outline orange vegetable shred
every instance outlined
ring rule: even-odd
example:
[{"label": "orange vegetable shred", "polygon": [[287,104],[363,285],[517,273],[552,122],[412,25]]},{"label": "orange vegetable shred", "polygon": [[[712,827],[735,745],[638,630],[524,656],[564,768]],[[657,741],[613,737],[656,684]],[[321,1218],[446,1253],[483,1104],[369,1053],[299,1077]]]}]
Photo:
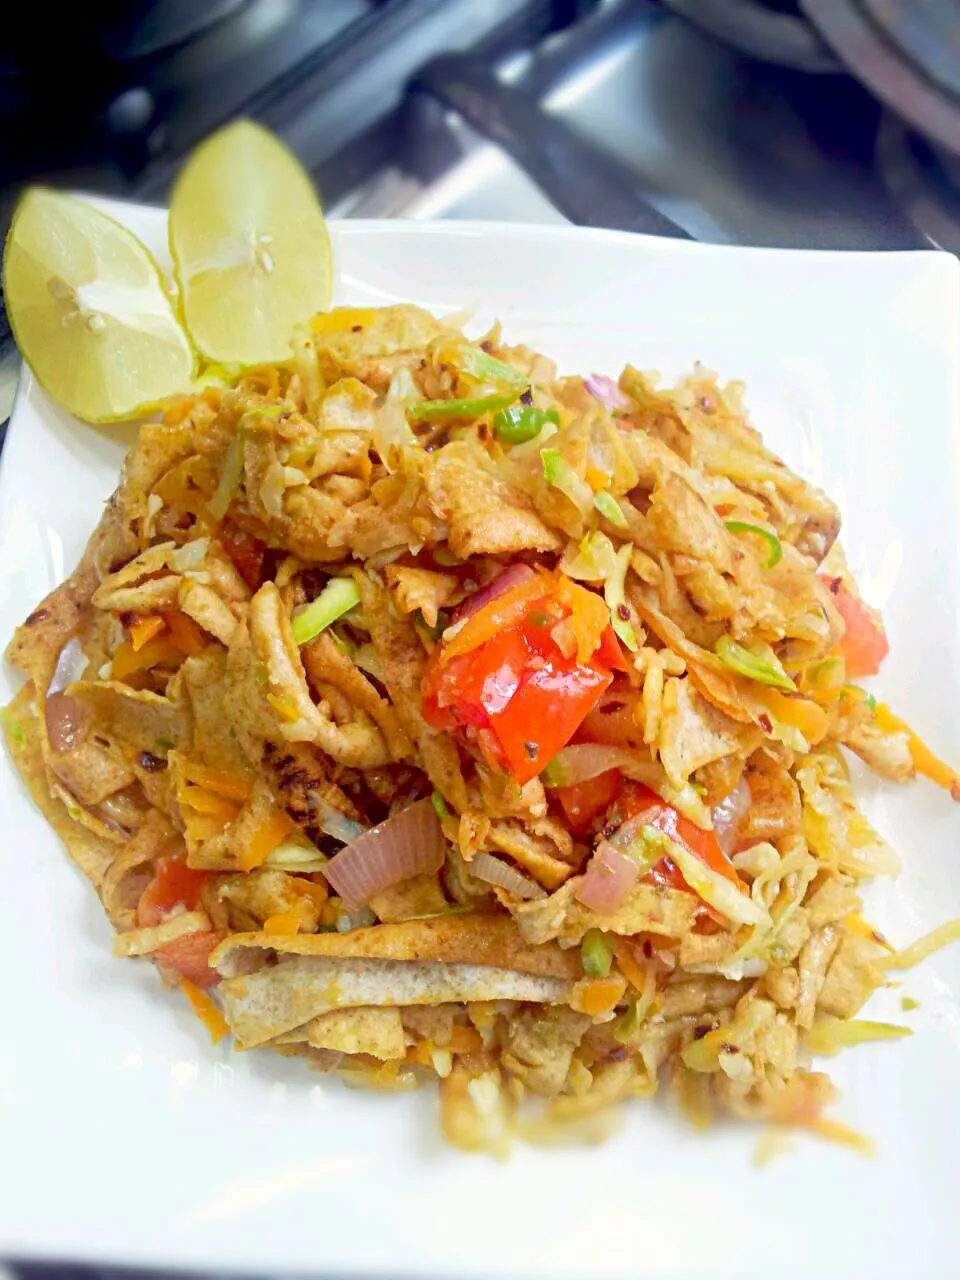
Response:
[{"label": "orange vegetable shred", "polygon": [[960,778],[953,769],[933,753],[905,722],[898,717],[885,704],[879,703],[875,711],[875,722],[882,731],[890,733],[902,732],[907,734],[909,750],[915,766],[918,771],[949,792],[954,800],[960,800]]},{"label": "orange vegetable shred", "polygon": [[229,1027],[220,1009],[211,997],[193,982],[185,978],[181,978],[180,985],[187,997],[195,1014],[207,1028],[214,1044],[219,1043],[229,1032]]},{"label": "orange vegetable shred", "polygon": [[156,615],[142,616],[138,615],[129,627],[130,641],[131,647],[134,653],[139,652],[145,644],[164,630],[166,624],[164,618]]},{"label": "orange vegetable shred", "polygon": [[285,812],[277,810],[271,816],[257,831],[241,855],[241,866],[244,871],[248,871],[260,865],[294,827],[294,823]]}]

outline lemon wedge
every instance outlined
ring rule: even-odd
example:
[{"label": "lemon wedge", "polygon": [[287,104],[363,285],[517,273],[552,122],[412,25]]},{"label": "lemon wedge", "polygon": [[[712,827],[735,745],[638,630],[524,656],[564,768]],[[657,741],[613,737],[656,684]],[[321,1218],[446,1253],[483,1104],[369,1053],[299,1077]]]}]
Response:
[{"label": "lemon wedge", "polygon": [[20,351],[36,378],[54,399],[81,419],[91,422],[120,421],[141,415],[165,397],[189,389],[194,373],[194,352],[177,319],[158,268],[146,247],[127,229],[89,204],[58,192],[36,186],[25,193],[14,214],[4,249],[3,284],[7,310]]},{"label": "lemon wedge", "polygon": [[169,223],[170,246],[180,291],[183,319],[197,349],[211,362],[247,366],[290,359],[293,328],[329,306],[332,292],[332,254],[321,206],[308,176],[293,155],[271,133],[243,119],[215,133],[194,152],[178,178],[171,199]]}]

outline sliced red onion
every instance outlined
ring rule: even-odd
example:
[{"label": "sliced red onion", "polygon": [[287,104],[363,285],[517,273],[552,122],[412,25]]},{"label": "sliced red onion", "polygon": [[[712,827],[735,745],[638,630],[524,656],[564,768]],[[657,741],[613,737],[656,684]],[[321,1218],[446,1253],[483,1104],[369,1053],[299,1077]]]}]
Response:
[{"label": "sliced red onion", "polygon": [[586,782],[612,769],[620,769],[627,773],[636,763],[635,755],[624,748],[602,744],[585,743],[570,745],[561,749],[548,766],[544,780],[548,787],[564,787]]},{"label": "sliced red onion", "polygon": [[74,749],[79,743],[82,737],[86,719],[83,709],[77,701],[64,693],[57,692],[48,695],[45,701],[45,714],[47,733],[52,751],[59,756]]},{"label": "sliced red onion", "polygon": [[89,662],[76,637],[72,637],[64,646],[60,652],[54,672],[47,689],[48,694],[61,692],[80,679]]},{"label": "sliced red onion", "polygon": [[631,405],[631,401],[621,390],[615,380],[605,375],[591,374],[584,381],[585,386],[592,396],[609,409],[628,409]]},{"label": "sliced red onion", "polygon": [[632,859],[620,853],[607,841],[602,841],[598,846],[576,891],[576,896],[581,903],[598,914],[614,914],[626,900],[639,878],[639,867]]},{"label": "sliced red onion", "polygon": [[751,803],[751,796],[746,777],[742,776],[736,786],[724,800],[712,809],[712,818],[715,836],[723,852],[730,858],[738,850],[743,826],[748,816]]},{"label": "sliced red onion", "polygon": [[443,864],[445,853],[445,839],[431,800],[425,798],[364,833],[334,856],[323,869],[323,874],[348,908],[363,906],[377,893],[418,874],[438,871]]},{"label": "sliced red onion", "polygon": [[503,889],[513,897],[526,900],[541,899],[548,895],[540,885],[517,871],[507,863],[487,853],[478,853],[469,864],[470,873],[477,879]]},{"label": "sliced red onion", "polygon": [[48,686],[45,699],[45,714],[47,733],[51,748],[55,754],[65,754],[77,746],[81,738],[85,722],[83,710],[76,701],[67,696],[63,691],[79,679],[89,663],[76,637],[72,637],[63,647],[59,655],[55,669]]},{"label": "sliced red onion", "polygon": [[532,579],[535,575],[533,569],[522,563],[517,563],[508,567],[483,588],[466,599],[455,610],[451,625],[467,619],[508,590]]}]

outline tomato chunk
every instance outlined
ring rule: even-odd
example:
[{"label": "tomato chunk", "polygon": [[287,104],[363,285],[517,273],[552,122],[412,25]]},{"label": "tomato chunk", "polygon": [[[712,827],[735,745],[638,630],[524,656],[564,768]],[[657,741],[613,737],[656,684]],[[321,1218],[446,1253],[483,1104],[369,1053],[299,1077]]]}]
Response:
[{"label": "tomato chunk", "polygon": [[[611,821],[620,824],[630,819],[655,827],[677,843],[682,845],[708,867],[740,888],[744,886],[731,861],[721,849],[713,832],[704,830],[681,814],[650,789],[642,784],[631,782],[626,785],[611,814]],[[665,887],[677,888],[693,892],[668,854],[648,872],[648,879]]]},{"label": "tomato chunk", "polygon": [[[423,715],[435,729],[463,731],[475,739],[486,757],[498,758],[521,785],[536,776],[571,738],[611,683],[614,670],[624,667],[619,643],[609,625],[598,633],[593,654],[584,662],[558,643],[553,628],[571,618],[576,628],[575,606],[580,606],[580,623],[587,611],[570,590],[523,601],[521,612],[511,603],[510,624],[464,652],[462,643],[438,646],[427,665],[423,691]],[[581,587],[574,590],[591,595]]]},{"label": "tomato chunk", "polygon": [[[189,868],[182,857],[167,856],[159,859],[153,879],[141,895],[137,910],[137,922],[142,928],[160,924],[176,907],[191,911],[199,908],[201,888],[213,873]],[[185,978],[202,987],[211,987],[219,981],[219,975],[208,966],[209,955],[220,939],[214,931],[196,930],[157,949],[148,956],[166,977],[174,979]]]},{"label": "tomato chunk", "polygon": [[221,939],[213,931],[196,931],[165,945],[152,953],[151,958],[163,974],[176,980],[184,978],[203,988],[211,987],[219,983],[219,974],[209,966],[209,955]]},{"label": "tomato chunk", "polygon": [[623,782],[622,775],[614,768],[585,782],[552,790],[552,797],[561,805],[567,825],[574,834],[584,834],[597,818],[606,811],[619,795]]},{"label": "tomato chunk", "polygon": [[153,879],[141,895],[137,911],[138,924],[142,927],[159,924],[175,907],[181,906],[188,911],[197,909],[200,902],[200,891],[212,873],[188,867],[183,857],[168,856],[159,859]]},{"label": "tomato chunk", "polygon": [[222,521],[219,538],[224,550],[251,591],[257,591],[262,584],[264,559],[266,551],[265,544],[228,519]]},{"label": "tomato chunk", "polygon": [[837,579],[828,580],[836,607],[844,622],[845,631],[838,647],[845,660],[847,676],[854,679],[877,674],[883,660],[889,652],[889,644],[884,631],[880,615]]}]

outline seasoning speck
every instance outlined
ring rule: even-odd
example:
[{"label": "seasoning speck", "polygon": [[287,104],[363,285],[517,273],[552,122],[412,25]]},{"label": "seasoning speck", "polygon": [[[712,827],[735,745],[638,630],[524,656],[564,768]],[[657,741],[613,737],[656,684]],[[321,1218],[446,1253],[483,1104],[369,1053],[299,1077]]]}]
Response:
[{"label": "seasoning speck", "polygon": [[537,759],[539,752],[539,748],[538,744],[527,741],[524,744],[524,748],[530,760],[532,761]]}]

